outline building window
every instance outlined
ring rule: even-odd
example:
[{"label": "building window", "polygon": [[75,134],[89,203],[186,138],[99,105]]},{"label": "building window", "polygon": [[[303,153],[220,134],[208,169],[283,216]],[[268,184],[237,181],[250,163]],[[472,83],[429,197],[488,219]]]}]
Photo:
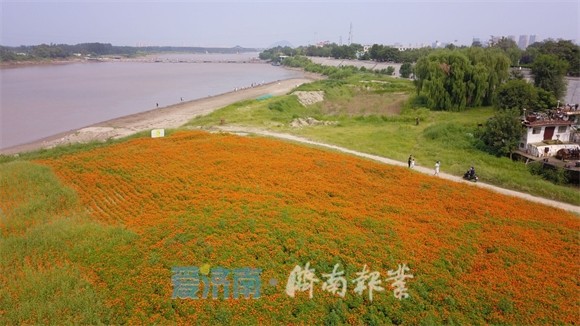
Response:
[{"label": "building window", "polygon": [[541,129],[543,128],[539,127],[534,127],[532,133],[535,134],[539,134],[541,133]]},{"label": "building window", "polygon": [[558,129],[557,133],[566,133],[567,129],[567,126],[559,126]]}]

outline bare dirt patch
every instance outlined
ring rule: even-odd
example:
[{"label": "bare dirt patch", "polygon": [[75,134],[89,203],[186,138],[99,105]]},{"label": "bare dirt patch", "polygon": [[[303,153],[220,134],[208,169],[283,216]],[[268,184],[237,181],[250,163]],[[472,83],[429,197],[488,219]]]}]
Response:
[{"label": "bare dirt patch", "polygon": [[300,103],[304,106],[312,105],[313,104],[324,101],[324,91],[297,91],[292,93],[292,94],[297,96]]},{"label": "bare dirt patch", "polygon": [[338,123],[339,122],[333,121],[323,121],[315,119],[311,117],[306,117],[308,118],[297,118],[293,120],[290,124],[290,126],[296,128],[312,126],[323,125],[334,125]]},{"label": "bare dirt patch", "polygon": [[372,115],[391,116],[400,114],[404,103],[407,99],[408,95],[404,93],[391,93],[379,94],[372,92],[365,92],[351,98],[332,101],[325,101],[322,105],[321,109],[323,113],[340,115],[345,114],[350,116],[361,115],[365,116]]}]

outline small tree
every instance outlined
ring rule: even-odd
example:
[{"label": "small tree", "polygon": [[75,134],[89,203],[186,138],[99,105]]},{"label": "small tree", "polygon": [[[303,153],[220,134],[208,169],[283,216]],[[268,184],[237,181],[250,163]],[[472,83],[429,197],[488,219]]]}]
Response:
[{"label": "small tree", "polygon": [[399,71],[400,76],[403,78],[409,78],[410,74],[413,72],[413,68],[411,64],[412,63],[403,63],[400,68]]},{"label": "small tree", "polygon": [[520,114],[519,110],[501,110],[495,114],[496,115],[487,121],[479,135],[480,139],[485,146],[486,150],[495,155],[500,156],[511,155],[518,147],[519,142],[524,131],[521,122]]}]

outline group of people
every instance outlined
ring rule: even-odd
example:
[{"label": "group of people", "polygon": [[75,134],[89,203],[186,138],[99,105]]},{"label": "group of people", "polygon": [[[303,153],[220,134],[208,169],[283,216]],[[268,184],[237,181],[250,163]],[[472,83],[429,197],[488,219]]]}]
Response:
[{"label": "group of people", "polygon": [[[415,166],[415,158],[412,156],[414,155],[410,155],[408,159],[408,167],[410,168],[414,168]],[[434,175],[437,176],[439,175],[440,167],[440,160],[436,161],[435,166]]]},{"label": "group of people", "polygon": [[[478,179],[474,168],[473,166],[464,174],[463,178],[467,180],[473,181],[477,181]],[[440,171],[441,162],[438,159],[435,163],[434,168],[434,176],[438,176]],[[410,168],[414,168],[415,166],[415,158],[411,154],[408,159],[408,167]]]}]

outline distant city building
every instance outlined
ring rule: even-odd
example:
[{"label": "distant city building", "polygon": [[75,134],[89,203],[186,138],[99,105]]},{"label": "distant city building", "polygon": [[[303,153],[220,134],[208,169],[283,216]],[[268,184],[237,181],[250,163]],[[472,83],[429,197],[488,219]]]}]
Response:
[{"label": "distant city building", "polygon": [[[472,41],[472,45],[479,44],[484,47],[492,46],[498,43],[502,38],[506,38],[512,40],[516,43],[516,37],[512,35],[507,36],[497,36],[491,35],[487,42],[481,42],[480,38],[473,37]],[[529,46],[536,42],[542,41],[535,35],[519,35],[517,43],[518,48],[525,50]],[[443,44],[436,41],[436,43],[433,43],[432,47],[443,47],[448,44]]]},{"label": "distant city building", "polygon": [[438,41],[435,41],[432,45],[431,47],[434,48],[440,48],[444,47],[444,44]]},{"label": "distant city building", "polygon": [[411,43],[407,44],[395,43],[396,44],[389,45],[389,47],[396,48],[400,51],[404,51],[409,50],[422,48],[426,47],[430,47],[430,45],[422,43],[412,44]]},{"label": "distant city building", "polygon": [[518,46],[520,49],[525,50],[529,44],[529,40],[528,35],[520,35],[519,37]]},{"label": "distant city building", "polygon": [[[394,48],[400,51],[404,51],[409,50],[418,49],[431,47],[431,45],[424,43],[418,43],[412,44],[410,43],[406,44],[399,43],[395,43],[391,44],[385,45],[391,48]],[[366,47],[368,46],[364,45],[365,51],[364,49],[365,53],[367,51]],[[371,46],[369,44],[369,51]]]},{"label": "distant city building", "polygon": [[488,42],[488,46],[492,46],[496,44],[500,41],[502,37],[500,36],[495,36],[491,35],[490,40]]}]

